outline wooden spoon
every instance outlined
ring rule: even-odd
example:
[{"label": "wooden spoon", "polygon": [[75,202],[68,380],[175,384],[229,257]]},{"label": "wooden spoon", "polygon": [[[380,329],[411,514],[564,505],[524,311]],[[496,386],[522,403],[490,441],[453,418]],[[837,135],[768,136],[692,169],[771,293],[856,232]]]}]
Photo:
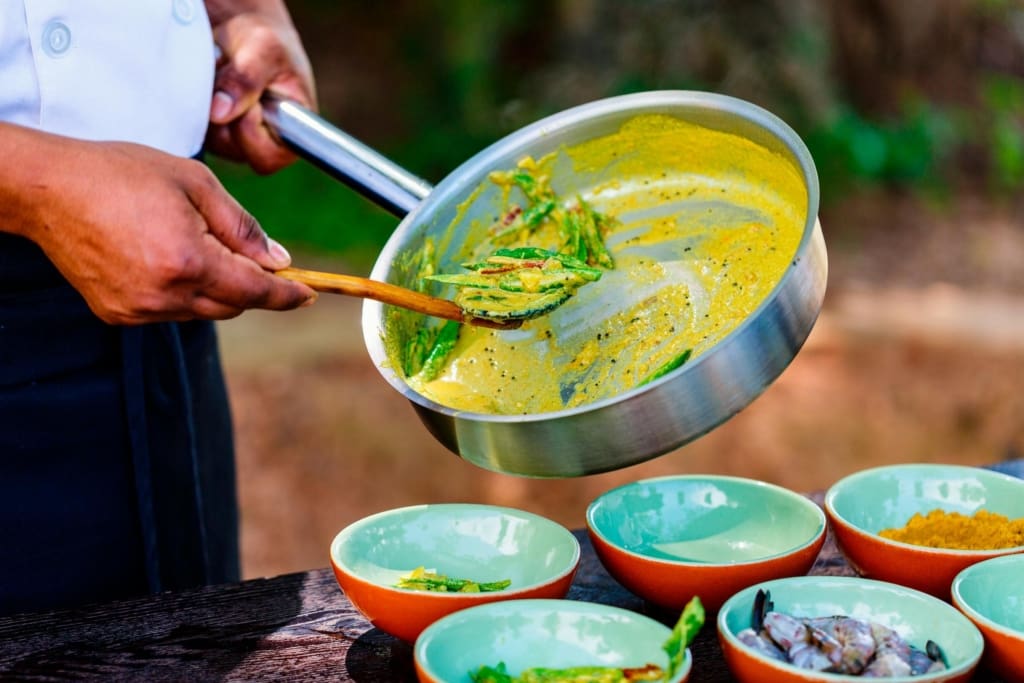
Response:
[{"label": "wooden spoon", "polygon": [[496,321],[467,314],[457,303],[398,286],[362,277],[292,268],[287,268],[275,272],[279,276],[302,283],[319,292],[332,293],[371,299],[432,316],[480,326],[498,329],[514,329],[521,326],[523,320],[513,320]]}]

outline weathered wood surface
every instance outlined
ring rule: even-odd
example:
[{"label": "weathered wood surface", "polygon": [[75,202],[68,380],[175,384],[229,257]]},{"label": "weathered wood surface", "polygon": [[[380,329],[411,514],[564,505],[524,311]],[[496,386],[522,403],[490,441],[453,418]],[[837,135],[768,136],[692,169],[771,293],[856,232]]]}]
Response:
[{"label": "weathered wood surface", "polygon": [[[102,605],[87,609],[27,615],[0,620],[0,679],[57,680],[71,678],[158,680],[328,680],[367,683],[403,683],[415,681],[411,647],[372,627],[347,601],[328,568],[314,571]],[[666,620],[614,581],[602,568],[584,532],[577,532],[584,553],[569,598],[618,605]],[[715,637],[713,624],[708,624],[693,648],[695,663],[691,681],[730,681]],[[830,543],[819,557],[815,573],[852,573]]]},{"label": "weathered wood surface", "polygon": [[[0,619],[0,680],[44,681],[89,678],[101,680],[185,681],[326,680],[365,683],[413,683],[412,647],[372,627],[342,594],[329,568],[108,604],[83,609],[23,615]],[[575,532],[582,545],[582,559],[569,598],[622,606],[669,622],[613,580],[601,566],[584,531]],[[722,657],[713,623],[707,625],[692,647],[695,662],[690,680],[696,683],[713,683],[732,680]],[[833,542],[830,535],[811,573],[821,575],[854,575]],[[1024,474],[1024,463],[998,468],[1017,475]],[[821,494],[811,496],[821,503]]]}]

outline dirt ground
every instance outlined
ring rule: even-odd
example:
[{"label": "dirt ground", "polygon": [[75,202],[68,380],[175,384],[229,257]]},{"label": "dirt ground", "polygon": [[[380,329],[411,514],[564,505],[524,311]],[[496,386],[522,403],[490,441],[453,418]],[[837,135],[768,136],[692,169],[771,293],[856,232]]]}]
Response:
[{"label": "dirt ground", "polygon": [[492,473],[467,463],[440,446],[420,423],[411,406],[382,379],[366,354],[359,323],[360,302],[326,295],[312,308],[286,314],[251,312],[221,325],[222,346],[236,421],[242,515],[243,571],[250,578],[326,566],[329,541],[344,526],[367,514],[394,507],[426,502],[487,502],[532,510],[572,527],[581,527],[587,503],[600,492],[629,480],[671,473],[718,473],[754,477],[802,491],[824,489],[843,475],[877,464],[911,461],[983,464],[1024,454],[1024,208],[1013,204],[992,205],[967,198],[940,209],[910,198],[879,196],[855,199],[822,213],[830,267],[829,288],[821,315],[807,343],[786,371],[745,410],[701,439],[646,463],[610,473],[568,480],[533,480]]}]

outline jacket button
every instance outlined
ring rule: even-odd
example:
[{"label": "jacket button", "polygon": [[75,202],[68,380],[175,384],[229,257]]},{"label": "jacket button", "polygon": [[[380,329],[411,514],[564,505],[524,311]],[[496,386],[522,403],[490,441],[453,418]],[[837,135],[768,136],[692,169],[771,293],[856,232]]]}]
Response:
[{"label": "jacket button", "polygon": [[197,12],[193,0],[172,0],[172,14],[176,21],[184,25],[190,24],[196,17]]},{"label": "jacket button", "polygon": [[47,55],[54,58],[62,56],[66,54],[71,45],[71,30],[63,23],[56,20],[51,20],[44,27],[42,37],[42,46]]}]

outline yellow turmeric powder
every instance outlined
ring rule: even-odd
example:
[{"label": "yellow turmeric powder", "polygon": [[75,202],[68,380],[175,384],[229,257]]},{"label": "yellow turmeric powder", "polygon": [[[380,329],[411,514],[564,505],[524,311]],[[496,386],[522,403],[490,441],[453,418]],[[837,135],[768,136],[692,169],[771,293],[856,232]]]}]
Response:
[{"label": "yellow turmeric powder", "polygon": [[1006,516],[980,509],[971,516],[935,509],[924,515],[915,513],[903,528],[884,529],[878,533],[885,538],[911,544],[936,548],[975,550],[1003,549],[1024,545],[1024,518],[1011,520]]}]

